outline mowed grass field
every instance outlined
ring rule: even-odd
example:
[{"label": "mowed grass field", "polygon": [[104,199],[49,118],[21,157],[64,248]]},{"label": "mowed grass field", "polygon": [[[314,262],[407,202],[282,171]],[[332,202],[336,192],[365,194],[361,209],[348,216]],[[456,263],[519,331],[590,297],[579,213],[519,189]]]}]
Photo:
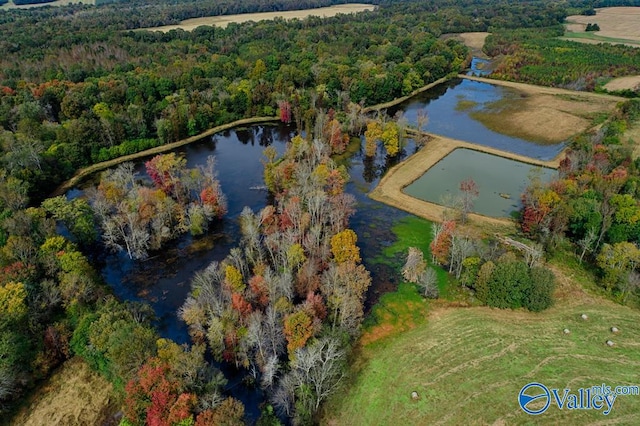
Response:
[{"label": "mowed grass field", "polygon": [[[569,424],[640,424],[640,396],[618,396],[608,417],[596,410],[561,410],[553,403],[544,414],[533,417],[523,412],[518,405],[518,394],[524,385],[536,381],[552,388],[576,390],[605,383],[609,386],[640,385],[640,311],[617,304],[599,295],[591,274],[578,266],[571,254],[547,264],[557,276],[556,304],[545,312],[535,313],[479,307],[473,299],[464,300],[464,293],[449,287],[444,300],[422,302],[411,284],[401,284],[397,292],[385,295],[368,321],[351,364],[351,373],[336,396],[326,404],[321,424],[334,425],[419,425],[448,424],[452,425]],[[427,222],[409,218],[396,230],[402,242],[394,244],[386,255],[389,260],[402,246],[419,245],[424,250],[429,243],[422,238],[423,245],[416,238],[428,233]],[[413,390],[419,394],[418,401],[411,398]],[[606,340],[613,340],[614,347],[606,346]],[[610,327],[618,327],[619,333],[613,334]]]},{"label": "mowed grass field", "polygon": [[[356,378],[349,385],[349,389],[330,405],[327,423],[341,425],[460,424],[586,424],[606,421],[619,424],[640,424],[640,396],[618,396],[608,417],[595,410],[568,411],[558,409],[553,403],[543,415],[533,417],[520,410],[517,400],[520,389],[529,382],[538,381],[550,388],[573,389],[605,383],[610,386],[640,384],[640,317],[629,308],[592,303],[568,308],[557,308],[542,314],[494,310],[487,308],[449,308],[433,312],[427,323],[388,340],[371,344],[362,349]],[[622,331],[614,336],[609,329],[613,324]],[[420,398],[414,402],[411,397],[412,390],[418,392]],[[616,343],[612,349],[605,344],[608,338]],[[590,316],[586,322],[580,318],[582,312]],[[569,328],[570,334],[563,334],[563,328]]]}]

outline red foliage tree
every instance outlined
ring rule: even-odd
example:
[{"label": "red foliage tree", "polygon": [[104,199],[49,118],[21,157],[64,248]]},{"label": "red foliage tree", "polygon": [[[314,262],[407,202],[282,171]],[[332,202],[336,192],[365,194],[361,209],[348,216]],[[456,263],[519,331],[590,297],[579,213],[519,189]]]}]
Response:
[{"label": "red foliage tree", "polygon": [[242,294],[233,292],[231,298],[232,304],[232,308],[239,312],[241,316],[245,317],[250,314],[253,310],[252,304],[244,298]]},{"label": "red foliage tree", "polygon": [[145,163],[145,167],[148,174],[158,188],[163,190],[166,194],[177,194],[180,188],[180,173],[186,168],[186,160],[182,157],[178,156],[173,153],[168,154],[158,155]]},{"label": "red foliage tree", "polygon": [[290,123],[292,118],[291,109],[291,104],[287,101],[279,101],[278,106],[280,110],[280,118],[281,122],[286,123]]},{"label": "red foliage tree", "polygon": [[322,295],[313,292],[309,292],[307,296],[306,300],[304,304],[304,308],[308,313],[321,320],[325,318],[327,314],[327,310]]},{"label": "red foliage tree", "polygon": [[161,414],[162,410],[161,405],[170,403],[168,395],[175,386],[166,379],[167,373],[170,369],[168,365],[155,358],[153,358],[143,365],[138,372],[137,376],[130,380],[125,387],[126,396],[124,406],[124,414],[127,419],[136,424],[143,424],[149,420],[147,415],[151,414],[151,418],[155,420],[157,416]]},{"label": "red foliage tree", "polygon": [[256,301],[260,306],[265,307],[267,306],[269,302],[268,289],[265,281],[263,277],[258,275],[252,277],[249,281],[249,287]]},{"label": "red foliage tree", "polygon": [[474,202],[479,195],[479,191],[477,183],[471,178],[467,178],[461,182],[459,188],[462,193],[462,221],[466,222],[467,217],[473,208]]},{"label": "red foliage tree", "polygon": [[124,408],[125,417],[134,424],[145,424],[149,426],[169,426],[191,417],[197,401],[195,395],[187,393],[180,393],[178,381],[168,379],[171,369],[170,365],[157,358],[151,358],[139,370],[137,376],[128,382],[125,388],[126,394]]},{"label": "red foliage tree", "polygon": [[226,205],[221,202],[222,196],[219,187],[215,188],[210,185],[202,190],[200,194],[200,198],[203,204],[211,208],[217,218],[222,218],[226,212]]},{"label": "red foliage tree", "polygon": [[442,223],[440,232],[435,235],[430,245],[430,248],[433,259],[440,264],[445,264],[448,260],[451,247],[451,239],[455,226],[455,222],[453,220],[449,220]]},{"label": "red foliage tree", "polygon": [[35,266],[31,265],[25,265],[22,261],[18,261],[11,264],[0,269],[0,285],[5,284],[9,282],[20,282],[24,283],[29,281],[36,276],[36,270]]},{"label": "red foliage tree", "polygon": [[188,418],[192,415],[193,410],[197,403],[197,399],[194,394],[186,393],[181,393],[178,397],[174,404],[170,408],[167,420],[169,425],[173,425],[179,422]]}]

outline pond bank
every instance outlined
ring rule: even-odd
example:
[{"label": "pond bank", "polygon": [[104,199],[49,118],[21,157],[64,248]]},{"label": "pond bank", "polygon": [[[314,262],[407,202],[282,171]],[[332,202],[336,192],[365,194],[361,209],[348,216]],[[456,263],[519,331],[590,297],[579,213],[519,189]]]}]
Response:
[{"label": "pond bank", "polygon": [[514,88],[526,93],[531,94],[569,95],[589,99],[594,99],[616,101],[626,101],[627,98],[606,94],[582,91],[577,91],[552,87],[534,85],[523,83],[473,76],[469,75],[459,74],[458,78],[464,79],[496,85]]},{"label": "pond bank", "polygon": [[[557,169],[564,155],[564,151],[553,159],[548,161],[539,160],[485,146],[435,135],[427,135],[431,138],[421,150],[404,161],[389,170],[374,190],[369,193],[369,197],[375,200],[424,218],[428,220],[441,222],[448,209],[444,206],[420,200],[404,193],[403,189],[420,177],[430,168],[457,148],[465,148],[533,165]],[[486,224],[514,226],[514,221],[506,218],[497,218],[471,213],[468,218],[473,222]]]},{"label": "pond bank", "polygon": [[279,122],[279,117],[253,117],[239,120],[212,128],[194,136],[171,143],[152,148],[136,153],[119,157],[114,159],[94,164],[79,170],[69,179],[61,184],[49,197],[61,195],[76,186],[86,177],[96,172],[110,168],[127,161],[134,161],[146,157],[174,150],[185,145],[199,141],[204,138],[232,128],[245,125],[264,124]]},{"label": "pond bank", "polygon": [[439,79],[429,84],[419,88],[413,91],[409,94],[405,96],[398,98],[391,101],[367,107],[362,110],[365,113],[369,113],[374,111],[378,111],[392,107],[400,104],[423,92],[424,92],[447,81],[452,78],[448,76]]}]

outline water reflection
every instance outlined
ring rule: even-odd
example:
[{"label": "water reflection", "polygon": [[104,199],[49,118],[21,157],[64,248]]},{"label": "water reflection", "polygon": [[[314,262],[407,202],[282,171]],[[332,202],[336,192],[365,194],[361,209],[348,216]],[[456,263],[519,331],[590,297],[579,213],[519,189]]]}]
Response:
[{"label": "water reflection", "polygon": [[557,171],[550,169],[542,168],[505,158],[467,149],[456,149],[429,169],[426,173],[404,189],[405,193],[414,197],[439,204],[447,204],[443,201],[460,195],[459,185],[464,179],[471,178],[478,184],[479,195],[474,204],[473,211],[487,216],[498,217],[508,217],[521,207],[521,195],[527,185],[532,174],[536,174],[543,182],[548,181],[557,175]]},{"label": "water reflection", "polygon": [[491,130],[471,116],[473,112],[483,111],[491,105],[497,102],[520,98],[522,93],[510,88],[486,83],[463,79],[455,79],[420,94],[413,98],[393,108],[389,109],[388,114],[392,115],[399,111],[403,111],[405,117],[412,126],[418,126],[418,114],[425,111],[428,117],[428,122],[423,129],[428,132],[460,140],[466,141],[544,160],[553,159],[563,148],[565,144],[543,144],[533,141],[504,135]]}]

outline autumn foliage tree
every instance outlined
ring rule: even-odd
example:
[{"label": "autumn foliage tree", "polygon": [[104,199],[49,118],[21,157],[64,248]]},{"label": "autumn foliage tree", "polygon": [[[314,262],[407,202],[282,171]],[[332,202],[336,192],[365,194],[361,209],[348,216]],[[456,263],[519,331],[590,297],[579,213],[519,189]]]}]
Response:
[{"label": "autumn foliage tree", "polygon": [[467,219],[468,215],[473,209],[473,205],[479,194],[478,184],[471,178],[467,178],[461,182],[459,188],[461,192],[461,206],[462,222],[465,223]]},{"label": "autumn foliage tree", "polygon": [[374,157],[376,153],[377,147],[377,143],[382,137],[383,133],[383,129],[380,123],[376,121],[371,121],[367,124],[367,128],[365,132],[365,152],[366,156],[370,157]]},{"label": "autumn foliage tree", "polygon": [[184,232],[189,231],[194,235],[199,235],[206,231],[210,222],[216,218],[221,218],[226,211],[226,201],[215,174],[214,161],[211,156],[207,161],[206,166],[194,169],[186,169],[186,160],[173,154],[155,156],[145,164],[155,187],[139,184],[131,163],[126,163],[104,173],[98,186],[91,196],[92,207],[101,225],[103,242],[112,250],[124,250],[131,259],[141,259],[146,257],[149,250],[157,250],[167,241]]},{"label": "autumn foliage tree", "polygon": [[434,224],[432,230],[433,238],[430,244],[430,248],[433,259],[433,261],[441,265],[447,264],[449,260],[451,248],[452,236],[455,229],[455,222],[452,220],[448,220],[438,224]]},{"label": "autumn foliage tree", "polygon": [[[238,368],[246,368],[262,388],[269,391],[272,402],[283,415],[293,416],[305,410],[304,418],[317,410],[316,398],[322,400],[333,387],[325,388],[326,383],[317,388],[296,385],[284,378],[293,367],[291,363],[322,336],[344,336],[344,342],[358,335],[364,314],[364,297],[371,282],[371,276],[362,264],[356,234],[348,228],[348,219],[353,212],[354,198],[343,191],[349,175],[329,157],[333,151],[330,141],[333,131],[329,131],[324,139],[307,140],[297,136],[292,138],[284,155],[280,158],[272,150],[266,151],[265,180],[274,197],[274,203],[257,212],[246,209],[241,214],[240,224],[242,235],[240,248],[233,248],[224,261],[212,263],[192,281],[192,292],[181,309],[181,314],[194,338],[207,343],[215,359],[232,363]],[[321,359],[306,359],[318,374],[328,373],[329,366],[320,364]],[[342,355],[343,343],[337,340],[330,345]],[[304,381],[316,380],[305,376]],[[210,418],[213,413],[201,414]]]},{"label": "autumn foliage tree", "polygon": [[358,262],[361,260],[360,255],[360,249],[356,246],[357,236],[353,230],[349,229],[346,229],[334,235],[331,239],[331,250],[337,263],[341,263],[350,261],[353,262]]}]

